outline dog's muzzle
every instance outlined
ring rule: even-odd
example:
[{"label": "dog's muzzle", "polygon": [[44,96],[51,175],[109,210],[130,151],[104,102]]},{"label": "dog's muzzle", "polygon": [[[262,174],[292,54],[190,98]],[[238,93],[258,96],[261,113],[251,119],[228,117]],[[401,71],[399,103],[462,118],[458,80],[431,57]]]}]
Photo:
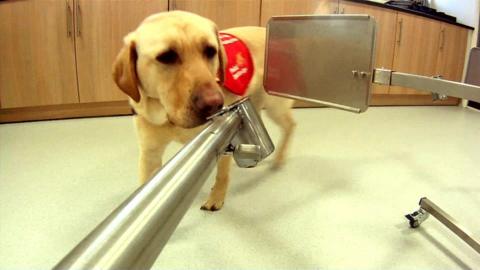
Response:
[{"label": "dog's muzzle", "polygon": [[222,109],[224,104],[224,99],[219,86],[211,83],[207,83],[200,86],[195,89],[192,95],[192,102],[194,109],[199,115],[202,118],[206,118],[211,115],[212,115]]}]

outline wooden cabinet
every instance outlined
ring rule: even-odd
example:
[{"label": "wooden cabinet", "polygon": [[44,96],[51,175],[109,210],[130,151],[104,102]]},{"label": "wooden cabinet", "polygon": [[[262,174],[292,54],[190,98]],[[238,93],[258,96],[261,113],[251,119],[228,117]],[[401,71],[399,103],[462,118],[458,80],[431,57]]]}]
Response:
[{"label": "wooden cabinet", "polygon": [[[150,14],[168,10],[185,10],[210,18],[222,29],[236,26],[255,25],[265,26],[269,18],[276,15],[325,14],[345,13],[354,14],[368,14],[374,17],[377,23],[376,58],[375,67],[384,67],[394,70],[430,76],[441,75],[446,79],[460,81],[462,77],[469,30],[455,25],[372,5],[344,0],[94,0],[28,0],[22,1],[0,1],[0,122],[101,115],[126,114],[130,112],[125,95],[118,90],[111,79],[111,66],[122,45],[122,38]],[[456,104],[458,99],[432,103],[429,93],[404,88],[373,85],[372,105],[401,105]]]},{"label": "wooden cabinet", "polygon": [[[457,26],[408,14],[399,13],[398,18],[397,39],[395,45],[395,53],[393,66],[393,70],[428,76],[441,76],[447,80],[461,81],[462,77],[467,44],[468,30]],[[444,101],[434,101],[430,99],[431,92],[419,91],[402,87],[392,86],[388,94],[408,96],[412,101],[407,103],[415,103],[414,99],[423,100],[423,102],[415,104],[427,105],[432,104],[458,104],[459,99],[451,97]]]},{"label": "wooden cabinet", "polygon": [[445,23],[441,23],[440,41],[437,66],[435,73],[437,75],[441,75],[444,79],[456,81],[462,81],[463,70],[464,66],[468,36],[468,31],[467,29]]},{"label": "wooden cabinet", "polygon": [[0,2],[0,47],[0,108],[0,122],[27,120],[54,119],[59,118],[104,115],[127,114],[131,112],[124,95],[117,88],[112,79],[111,72],[113,62],[123,43],[123,37],[135,28],[147,16],[154,13],[168,10],[168,0],[103,0],[99,1],[83,0],[29,0]]},{"label": "wooden cabinet", "polygon": [[123,45],[123,37],[128,33],[136,28],[144,18],[154,13],[167,10],[168,6],[168,2],[164,0],[130,0],[126,1],[110,0],[95,1],[89,0],[76,0],[75,17],[75,27],[76,49],[78,82],[80,103],[94,102],[127,100],[127,96],[120,91],[114,83],[111,76],[112,63]]},{"label": "wooden cabinet", "polygon": [[261,0],[244,0],[240,1],[232,0],[207,0],[203,1],[195,0],[170,0],[170,10],[182,10],[192,12],[208,18],[214,21],[220,30],[232,27],[241,26],[260,26],[260,21]]},{"label": "wooden cabinet", "polygon": [[31,0],[29,1],[16,1],[0,2],[0,100],[1,108],[10,108],[74,103],[78,102],[77,84],[75,66],[74,39],[71,29],[73,22],[73,1],[39,0]]},{"label": "wooden cabinet", "polygon": [[[397,24],[397,12],[382,8],[352,2],[342,1],[339,9],[342,14],[367,14],[374,17],[377,25],[376,34],[376,50],[374,67],[381,67],[389,69],[392,69],[395,47],[394,45],[396,36],[395,36]],[[379,85],[373,85],[372,94],[389,94],[389,86]]]},{"label": "wooden cabinet", "polygon": [[338,0],[263,0],[262,3],[261,26],[265,26],[270,17],[277,15],[291,15],[314,14],[331,14],[338,13]]},{"label": "wooden cabinet", "polygon": [[[376,20],[377,26],[376,58],[374,67],[384,67],[392,70],[428,76],[434,76],[439,75],[446,79],[458,81],[462,79],[463,70],[468,37],[468,30],[462,27],[414,15],[341,0],[339,9],[341,13],[371,14]],[[457,104],[459,99],[451,98],[445,101],[433,101],[430,96],[431,93],[397,86],[385,86],[373,85],[372,105],[421,105],[444,104]]]},{"label": "wooden cabinet", "polygon": [[[441,23],[436,21],[413,15],[407,14],[398,14],[398,26],[397,37],[395,45],[395,53],[393,65],[393,70],[427,76],[432,76],[436,75],[437,62],[439,47],[439,43],[441,27]],[[390,94],[431,95],[427,92],[422,92],[411,89],[395,86],[390,87]]]}]

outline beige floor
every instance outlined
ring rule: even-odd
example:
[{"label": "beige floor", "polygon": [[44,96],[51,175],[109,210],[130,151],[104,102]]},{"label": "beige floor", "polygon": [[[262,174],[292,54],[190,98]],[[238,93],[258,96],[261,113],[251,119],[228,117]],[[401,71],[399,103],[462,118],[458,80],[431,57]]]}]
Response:
[{"label": "beige floor", "polygon": [[[396,107],[390,108],[372,108],[360,115],[329,109],[298,109],[294,112],[298,127],[287,165],[279,171],[272,171],[268,160],[255,169],[233,168],[231,189],[224,209],[215,213],[202,212],[199,208],[212,183],[212,179],[206,184],[153,267],[157,269],[480,269],[480,256],[432,217],[417,230],[409,229],[403,215],[416,209],[420,197],[427,196],[480,236],[480,113],[455,107]],[[131,116],[106,118],[85,119],[0,125],[0,269],[49,269],[114,208],[136,188],[136,171],[137,149]],[[278,130],[267,121],[272,137],[278,139]],[[169,148],[169,156],[179,150],[179,144]]]}]

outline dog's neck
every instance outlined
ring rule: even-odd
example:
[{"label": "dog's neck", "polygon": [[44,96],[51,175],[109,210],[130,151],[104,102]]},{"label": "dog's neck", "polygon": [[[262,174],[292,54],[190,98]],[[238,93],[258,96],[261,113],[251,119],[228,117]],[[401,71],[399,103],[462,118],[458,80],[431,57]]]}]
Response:
[{"label": "dog's neck", "polygon": [[144,118],[152,124],[157,125],[163,125],[168,123],[167,113],[163,106],[157,98],[148,97],[147,95],[141,95],[141,99],[138,103],[130,99],[130,104],[134,109],[136,113]]}]

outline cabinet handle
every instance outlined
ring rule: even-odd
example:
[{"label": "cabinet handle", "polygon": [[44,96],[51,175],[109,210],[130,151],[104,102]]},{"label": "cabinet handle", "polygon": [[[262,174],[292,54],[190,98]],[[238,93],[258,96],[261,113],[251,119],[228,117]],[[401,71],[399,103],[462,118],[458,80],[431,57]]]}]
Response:
[{"label": "cabinet handle", "polygon": [[440,33],[440,39],[441,37],[440,46],[440,50],[443,50],[444,49],[445,41],[445,29],[442,29]]},{"label": "cabinet handle", "polygon": [[69,39],[72,35],[72,15],[73,17],[72,11],[69,0],[66,0],[66,24],[67,36]]},{"label": "cabinet handle", "polygon": [[76,31],[77,37],[80,37],[82,33],[81,27],[82,23],[81,13],[80,4],[78,1],[76,4]]},{"label": "cabinet handle", "polygon": [[399,31],[397,43],[400,47],[401,44],[402,37],[403,27],[403,20],[402,17],[399,21]]}]

